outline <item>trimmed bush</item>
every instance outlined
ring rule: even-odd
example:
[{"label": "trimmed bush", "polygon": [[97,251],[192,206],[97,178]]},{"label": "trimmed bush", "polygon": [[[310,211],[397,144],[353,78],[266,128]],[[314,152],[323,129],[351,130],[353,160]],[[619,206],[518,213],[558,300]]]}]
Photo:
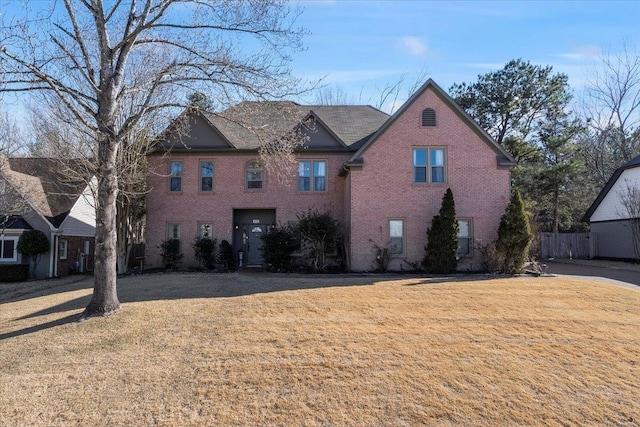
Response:
[{"label": "trimmed bush", "polygon": [[160,246],[162,260],[165,268],[172,268],[176,267],[183,257],[183,255],[180,251],[180,239],[169,239],[162,242]]},{"label": "trimmed bush", "polygon": [[195,255],[196,261],[197,259],[201,266],[207,269],[212,269],[214,266],[216,258],[215,253],[216,243],[216,239],[212,239],[207,237],[197,237],[192,245]]},{"label": "trimmed bush", "polygon": [[332,217],[330,212],[321,213],[316,210],[310,210],[304,214],[298,214],[298,222],[296,232],[302,244],[303,249],[308,249],[310,258],[310,267],[315,271],[324,271],[328,265],[328,257],[332,254],[336,253],[341,240],[339,221]]},{"label": "trimmed bush", "polygon": [[232,246],[227,240],[222,240],[220,244],[219,255],[219,263],[222,264],[225,269],[229,271],[235,271],[236,269],[235,259]]},{"label": "trimmed bush", "polygon": [[452,192],[448,187],[442,200],[442,204],[438,214],[433,217],[431,225],[427,232],[428,243],[425,249],[425,256],[423,261],[423,265],[426,271],[430,273],[443,274],[453,273],[457,271],[457,258],[456,254],[458,245],[457,236],[459,228],[456,217],[455,204]]},{"label": "trimmed bush", "polygon": [[32,264],[32,276],[36,278],[36,270],[42,254],[43,254],[49,251],[49,241],[46,235],[42,231],[34,229],[35,230],[29,230],[22,233],[19,238],[17,246],[17,250],[24,256],[28,258]]},{"label": "trimmed bush", "polygon": [[278,227],[269,231],[261,236],[263,243],[262,251],[264,266],[267,271],[289,271],[291,268],[291,256],[294,251],[300,247],[299,241],[297,239],[293,227],[289,225]]},{"label": "trimmed bush", "polygon": [[13,282],[22,282],[28,280],[29,276],[29,265],[25,264],[14,264],[10,265],[0,265],[0,282],[6,283]]},{"label": "trimmed bush", "polygon": [[496,249],[500,262],[500,268],[501,272],[509,274],[521,273],[524,265],[527,260],[529,246],[533,236],[530,229],[530,226],[521,196],[519,190],[515,188],[512,194],[509,202],[501,219],[498,231],[498,239],[496,243]]}]

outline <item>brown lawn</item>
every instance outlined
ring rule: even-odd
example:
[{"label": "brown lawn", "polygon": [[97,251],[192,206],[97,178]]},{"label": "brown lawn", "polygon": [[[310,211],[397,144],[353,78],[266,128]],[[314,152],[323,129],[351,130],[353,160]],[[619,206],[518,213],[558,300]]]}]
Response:
[{"label": "brown lawn", "polygon": [[0,292],[0,418],[2,426],[42,426],[329,425],[387,426],[440,425],[640,425],[640,291],[606,283],[562,278],[485,278],[481,276],[452,280],[381,276],[294,276],[237,274],[217,275],[193,274],[146,275],[118,281],[124,311],[111,318],[74,322],[89,298],[91,281],[64,284],[31,293],[14,290]]}]

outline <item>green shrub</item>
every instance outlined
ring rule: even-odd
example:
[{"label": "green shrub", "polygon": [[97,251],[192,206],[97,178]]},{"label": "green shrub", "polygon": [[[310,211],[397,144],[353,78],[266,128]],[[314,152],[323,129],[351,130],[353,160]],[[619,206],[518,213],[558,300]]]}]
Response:
[{"label": "green shrub", "polygon": [[227,240],[222,240],[220,244],[219,255],[219,263],[222,264],[225,269],[229,271],[235,271],[236,267],[234,254],[232,246]]},{"label": "green shrub", "polygon": [[32,265],[32,276],[36,278],[36,270],[42,254],[43,254],[49,251],[49,241],[46,235],[42,231],[33,229],[23,232],[18,240],[17,249],[21,254],[29,259]]},{"label": "green shrub", "polygon": [[457,269],[457,258],[456,254],[458,245],[457,236],[459,230],[455,210],[455,203],[450,187],[445,193],[442,200],[442,204],[438,214],[433,217],[431,225],[427,232],[427,237],[428,241],[425,247],[425,256],[423,261],[423,265],[426,271],[430,273],[443,274],[454,273]]},{"label": "green shrub", "polygon": [[200,263],[201,266],[207,269],[212,269],[214,266],[216,258],[215,253],[216,243],[217,243],[216,239],[212,239],[207,237],[196,237],[192,246],[193,247],[196,260]]},{"label": "green shrub", "polygon": [[169,239],[164,241],[160,244],[161,255],[165,268],[172,268],[176,267],[183,257],[183,255],[180,250],[180,239]]},{"label": "green shrub", "polygon": [[323,271],[328,266],[329,256],[337,252],[341,239],[339,221],[332,217],[330,212],[321,213],[316,210],[309,210],[306,214],[297,214],[298,220],[296,232],[301,242],[303,249],[308,249],[310,257],[310,267],[315,271]]},{"label": "green shrub", "polygon": [[25,264],[14,264],[10,265],[0,265],[0,282],[8,283],[11,282],[22,282],[28,280],[29,276],[29,265]]},{"label": "green shrub", "polygon": [[285,225],[270,230],[261,236],[263,243],[262,251],[264,266],[267,271],[289,271],[291,268],[291,254],[301,246],[296,238],[294,228],[290,225]]},{"label": "green shrub", "polygon": [[527,260],[529,246],[533,236],[532,235],[522,199],[519,190],[515,187],[504,213],[501,218],[498,233],[498,239],[496,243],[496,251],[500,261],[501,268],[501,272],[511,274],[522,272],[524,264]]}]

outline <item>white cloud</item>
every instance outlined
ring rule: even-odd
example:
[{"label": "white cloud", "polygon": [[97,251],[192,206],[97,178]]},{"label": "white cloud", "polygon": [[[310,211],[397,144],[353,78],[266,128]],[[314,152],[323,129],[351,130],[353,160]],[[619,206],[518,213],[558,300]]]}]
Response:
[{"label": "white cloud", "polygon": [[406,36],[399,39],[398,42],[400,46],[408,51],[411,55],[418,56],[422,56],[426,55],[427,51],[427,47],[425,43],[419,38],[414,36]]},{"label": "white cloud", "polygon": [[573,51],[560,54],[558,56],[564,59],[575,61],[590,61],[597,60],[601,56],[602,52],[601,48],[596,45],[583,45],[581,46],[577,46]]}]

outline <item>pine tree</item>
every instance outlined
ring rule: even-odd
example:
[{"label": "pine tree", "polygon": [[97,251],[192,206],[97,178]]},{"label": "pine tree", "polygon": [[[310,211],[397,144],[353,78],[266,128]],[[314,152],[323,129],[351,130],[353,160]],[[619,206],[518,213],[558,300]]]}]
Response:
[{"label": "pine tree", "polygon": [[433,217],[431,226],[427,232],[427,236],[428,242],[425,248],[425,256],[423,262],[423,266],[429,273],[444,274],[456,272],[457,268],[457,259],[456,255],[458,243],[457,236],[459,230],[455,210],[455,204],[452,191],[449,187],[443,197],[441,207],[439,213]]},{"label": "pine tree", "polygon": [[512,274],[521,272],[528,256],[529,246],[533,237],[519,190],[515,188],[512,194],[509,202],[501,219],[498,231],[498,239],[496,245],[496,249],[501,261],[501,268],[502,272]]}]

